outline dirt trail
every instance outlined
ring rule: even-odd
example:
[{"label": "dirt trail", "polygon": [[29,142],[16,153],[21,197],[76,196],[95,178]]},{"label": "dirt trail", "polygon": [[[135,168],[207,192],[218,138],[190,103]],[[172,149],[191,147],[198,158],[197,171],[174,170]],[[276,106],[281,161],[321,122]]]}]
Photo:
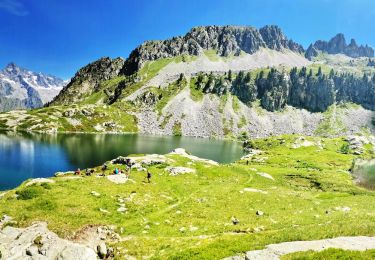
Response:
[{"label": "dirt trail", "polygon": [[276,244],[272,244],[267,246],[262,250],[258,250],[250,251],[246,252],[245,256],[236,256],[227,258],[224,260],[239,260],[243,259],[250,260],[275,260],[280,259],[280,257],[284,255],[298,252],[302,252],[311,250],[316,251],[321,251],[325,250],[329,248],[333,248],[347,250],[362,251],[371,249],[375,249],[375,237],[357,236],[359,237],[339,237],[331,239],[327,239],[310,241],[301,241],[287,242]]}]

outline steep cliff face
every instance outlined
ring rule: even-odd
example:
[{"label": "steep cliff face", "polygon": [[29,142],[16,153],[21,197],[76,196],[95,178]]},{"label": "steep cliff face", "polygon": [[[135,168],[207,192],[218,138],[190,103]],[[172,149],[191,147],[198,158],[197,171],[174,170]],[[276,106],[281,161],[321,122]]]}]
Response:
[{"label": "steep cliff face", "polygon": [[111,59],[108,57],[104,57],[80,69],[71,80],[70,82],[53,101],[48,105],[61,105],[72,104],[78,101],[82,100],[83,97],[88,96],[92,94],[98,90],[100,85],[103,81],[109,80],[119,75],[119,73],[124,64],[124,59],[122,58]]},{"label": "steep cliff face", "polygon": [[239,56],[242,51],[246,53],[253,54],[261,48],[267,48],[280,51],[286,49],[303,54],[304,50],[302,46],[288,39],[283,33],[279,27],[275,26],[266,26],[260,29],[248,26],[206,26],[204,27],[195,27],[184,36],[174,37],[170,39],[162,41],[148,41],[138,47],[131,53],[124,66],[123,73],[129,75],[142,68],[145,62],[154,60],[182,55],[199,55],[205,50],[215,49],[219,56],[227,56],[232,55]]},{"label": "steep cliff face", "polygon": [[367,45],[363,46],[363,45],[358,46],[355,40],[351,38],[351,42],[347,45],[345,37],[343,34],[338,34],[327,42],[321,40],[317,41],[313,44],[310,45],[306,52],[306,57],[311,59],[319,54],[319,51],[324,52],[330,54],[344,54],[348,56],[353,58],[364,57],[374,57],[374,50]]},{"label": "steep cliff face", "polygon": [[283,110],[287,105],[307,110],[311,112],[324,112],[332,105],[336,103],[344,103],[348,102],[360,104],[365,108],[371,110],[375,110],[375,77],[371,77],[365,76],[361,78],[357,78],[349,74],[340,74],[333,71],[328,75],[324,74],[320,70],[316,74],[304,67],[300,69],[292,68],[290,72],[278,70],[273,68],[266,73],[263,70],[258,73],[252,72],[241,72],[235,75],[229,74],[222,75],[206,74],[200,73],[197,78],[193,78],[195,90],[199,90],[206,94],[215,94],[219,96],[223,96],[229,93],[236,97],[245,104],[251,107],[253,102],[258,99],[262,108],[272,112]]}]

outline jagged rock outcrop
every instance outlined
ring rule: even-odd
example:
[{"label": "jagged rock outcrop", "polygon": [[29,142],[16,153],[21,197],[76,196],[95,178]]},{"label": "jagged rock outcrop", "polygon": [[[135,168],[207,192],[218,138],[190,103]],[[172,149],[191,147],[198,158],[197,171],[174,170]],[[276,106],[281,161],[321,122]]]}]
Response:
[{"label": "jagged rock outcrop", "polygon": [[70,82],[53,101],[48,105],[62,105],[71,104],[78,101],[82,99],[82,97],[87,96],[99,90],[100,84],[104,81],[109,80],[119,75],[120,71],[124,64],[125,60],[122,58],[118,58],[112,59],[108,57],[104,57],[80,69],[71,80]]},{"label": "jagged rock outcrop", "polygon": [[129,75],[139,70],[143,66],[145,62],[163,58],[173,57],[181,55],[199,55],[205,50],[213,49],[217,51],[217,54],[221,56],[240,55],[241,51],[252,54],[262,48],[267,48],[280,51],[286,49],[300,53],[304,52],[303,47],[289,39],[285,36],[279,27],[275,26],[266,26],[260,29],[248,26],[205,26],[194,28],[184,36],[174,37],[170,39],[162,41],[147,41],[134,50],[126,61],[122,73]]},{"label": "jagged rock outcrop", "polygon": [[375,67],[375,60],[373,59],[369,59],[367,65],[369,67]]},{"label": "jagged rock outcrop", "polygon": [[43,104],[52,100],[61,90],[66,83],[61,79],[54,76],[48,75],[41,73],[36,73],[19,67],[13,63],[9,63],[0,73],[0,111],[8,111],[16,109],[20,109],[37,108],[43,106]]},{"label": "jagged rock outcrop", "polygon": [[320,40],[315,42],[315,43],[310,45],[305,54],[306,58],[311,59],[319,54],[319,52],[324,52],[330,54],[344,54],[348,56],[353,58],[364,57],[374,57],[374,50],[367,45],[363,46],[363,45],[358,46],[355,40],[351,38],[351,42],[347,45],[345,37],[342,33],[338,34],[329,41],[328,42]]}]

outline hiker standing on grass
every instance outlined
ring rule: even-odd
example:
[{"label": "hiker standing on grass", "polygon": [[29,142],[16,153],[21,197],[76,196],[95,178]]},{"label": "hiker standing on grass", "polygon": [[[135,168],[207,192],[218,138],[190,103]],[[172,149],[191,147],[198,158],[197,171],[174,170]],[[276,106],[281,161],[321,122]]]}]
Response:
[{"label": "hiker standing on grass", "polygon": [[129,173],[130,169],[127,165],[125,171],[126,178],[129,178]]},{"label": "hiker standing on grass", "polygon": [[148,183],[151,183],[151,179],[152,175],[147,169],[147,177]]},{"label": "hiker standing on grass", "polygon": [[103,175],[105,172],[108,168],[107,164],[103,164],[102,169]]}]

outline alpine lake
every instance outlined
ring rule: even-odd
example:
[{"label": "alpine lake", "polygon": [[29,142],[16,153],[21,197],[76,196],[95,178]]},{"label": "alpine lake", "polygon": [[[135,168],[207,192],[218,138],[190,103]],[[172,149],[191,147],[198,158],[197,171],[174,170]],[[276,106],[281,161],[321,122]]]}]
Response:
[{"label": "alpine lake", "polygon": [[78,168],[83,169],[100,165],[119,156],[126,156],[132,154],[165,154],[170,152],[176,148],[184,148],[188,152],[199,157],[214,160],[220,163],[230,163],[240,158],[244,153],[241,143],[227,140],[207,139],[190,137],[170,136],[158,136],[130,134],[46,134],[11,132],[0,132],[0,190],[10,189],[16,187],[24,181],[31,178],[52,177],[56,172],[76,170]]}]

